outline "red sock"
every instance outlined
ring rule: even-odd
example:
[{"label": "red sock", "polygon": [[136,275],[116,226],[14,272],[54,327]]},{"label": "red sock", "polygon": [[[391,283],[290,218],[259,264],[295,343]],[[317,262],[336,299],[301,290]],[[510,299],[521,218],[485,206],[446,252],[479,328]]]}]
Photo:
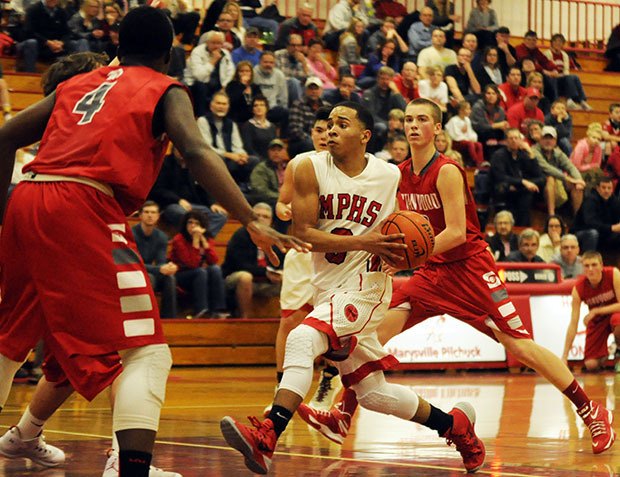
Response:
[{"label": "red sock", "polygon": [[569,386],[562,393],[567,396],[575,406],[579,409],[583,406],[589,404],[590,400],[583,389],[576,380],[573,380]]},{"label": "red sock", "polygon": [[357,400],[355,391],[349,388],[346,388],[342,396],[340,401],[337,405],[340,411],[348,414],[352,416],[355,412],[358,405],[358,401]]}]

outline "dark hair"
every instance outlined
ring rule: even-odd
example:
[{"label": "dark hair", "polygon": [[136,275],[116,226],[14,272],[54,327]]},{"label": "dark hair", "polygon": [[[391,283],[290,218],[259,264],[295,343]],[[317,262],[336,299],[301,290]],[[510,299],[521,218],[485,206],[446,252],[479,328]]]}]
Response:
[{"label": "dark hair", "polygon": [[250,68],[252,79],[250,82],[251,84],[253,81],[254,75],[253,66],[251,62],[246,60],[241,60],[236,66],[235,72],[232,80],[240,82],[240,76],[239,72],[241,66],[246,66]]},{"label": "dark hair", "polygon": [[264,102],[268,110],[269,108],[269,103],[267,98],[261,94],[254,96],[254,98],[252,100],[252,107],[254,107],[255,103],[258,101]]},{"label": "dark hair", "polygon": [[612,177],[606,175],[602,175],[604,176],[599,177],[597,181],[596,182],[596,186],[598,186],[603,183],[613,183],[613,181]]},{"label": "dark hair", "polygon": [[514,65],[510,67],[508,73],[509,74],[514,70],[520,71],[519,72],[522,76],[523,74],[523,72],[522,72],[520,67],[516,65]]},{"label": "dark hair", "polygon": [[536,32],[532,30],[528,30],[525,34],[524,36],[525,38],[530,37],[537,38],[537,34]]},{"label": "dark hair", "polygon": [[261,58],[269,55],[275,58],[275,53],[273,51],[269,50],[263,50],[263,51],[260,57]]},{"label": "dark hair", "polygon": [[561,40],[562,42],[566,42],[566,39],[564,35],[560,33],[555,33],[557,34],[553,34],[550,41],[552,42],[556,40]]},{"label": "dark hair", "polygon": [[510,31],[508,27],[504,26],[500,26],[496,31],[496,35],[497,33],[502,34],[510,34]]},{"label": "dark hair", "polygon": [[407,106],[408,107],[411,105],[424,105],[430,107],[432,111],[433,120],[435,124],[442,123],[442,112],[438,105],[434,102],[428,99],[424,98],[416,98],[410,102]]},{"label": "dark hair", "polygon": [[609,106],[609,112],[611,113],[614,109],[619,108],[620,108],[620,103],[611,103]]},{"label": "dark hair", "polygon": [[404,142],[408,144],[407,138],[402,134],[396,134],[394,135],[388,139],[388,146],[392,146],[394,142]]},{"label": "dark hair", "polygon": [[382,50],[385,45],[391,42],[394,46],[394,51],[390,57],[391,58],[396,54],[396,50],[398,46],[396,41],[392,39],[385,39],[384,41],[380,42],[377,48],[376,52],[379,57],[380,60],[381,58]]},{"label": "dark hair", "polygon": [[318,109],[317,110],[315,114],[315,118],[314,122],[321,121],[327,121],[332,110],[332,107],[323,106]]},{"label": "dark hair", "polygon": [[497,54],[498,52],[498,48],[494,46],[487,46],[483,51],[482,58],[482,62],[483,64],[487,64],[487,57],[490,52],[494,50]]},{"label": "dark hair", "polygon": [[52,93],[60,83],[76,75],[88,72],[105,65],[110,61],[106,53],[81,52],[66,56],[60,59],[53,64],[46,70],[41,79],[41,85],[46,96]]},{"label": "dark hair", "polygon": [[560,215],[550,215],[547,219],[545,223],[544,232],[548,233],[548,230],[549,224],[552,219],[556,219],[560,222],[561,228],[561,235],[563,235],[567,233],[567,229],[566,224]]},{"label": "dark hair", "polygon": [[159,209],[159,204],[152,200],[146,200],[142,205],[139,210],[140,215],[146,207],[157,207],[159,212],[160,207]]},{"label": "dark hair", "polygon": [[337,104],[333,107],[345,107],[356,111],[356,116],[358,120],[363,126],[364,129],[368,129],[372,132],[374,129],[374,119],[369,109],[365,106],[360,103],[349,101],[345,101]]},{"label": "dark hair", "polygon": [[208,238],[212,238],[208,230],[208,226],[209,224],[207,215],[201,212],[195,211],[192,210],[186,213],[183,217],[181,222],[179,231],[186,241],[190,242],[192,241],[192,237],[187,230],[187,224],[190,219],[194,219],[200,222],[200,226],[205,229],[204,235]]},{"label": "dark hair", "polygon": [[354,80],[354,84],[356,82],[356,78],[353,74],[349,73],[343,73],[340,77],[340,79],[341,83],[343,79],[347,78],[351,78]]},{"label": "dark hair", "polygon": [[313,38],[309,40],[308,44],[308,48],[309,48],[317,44],[322,45],[320,46],[324,47],[324,44],[322,40],[317,38]]},{"label": "dark hair", "polygon": [[162,10],[146,6],[140,6],[128,12],[121,22],[119,32],[119,41],[118,54],[120,59],[128,56],[140,58],[147,60],[156,60],[170,54],[173,38],[173,27],[170,19]]},{"label": "dark hair", "polygon": [[486,85],[483,91],[483,101],[486,105],[487,104],[485,95],[488,90],[491,89],[496,93],[497,97],[497,102],[493,105],[499,107],[500,105],[501,97],[498,86],[496,85],[491,83],[491,84]]}]

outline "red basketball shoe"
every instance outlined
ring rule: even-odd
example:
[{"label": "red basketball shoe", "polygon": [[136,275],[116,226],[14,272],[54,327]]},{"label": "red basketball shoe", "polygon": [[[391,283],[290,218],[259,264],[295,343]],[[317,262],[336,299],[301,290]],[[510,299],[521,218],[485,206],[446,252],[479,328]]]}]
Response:
[{"label": "red basketball shoe", "polygon": [[592,442],[592,449],[594,454],[599,454],[610,448],[614,443],[616,435],[612,427],[613,417],[613,413],[594,401],[590,401],[590,403],[583,406],[577,410],[578,415],[583,419],[591,434]]},{"label": "red basketball shoe", "polygon": [[328,411],[314,409],[308,405],[301,403],[297,410],[298,415],[310,426],[318,431],[332,441],[338,444],[342,444],[348,433],[351,422],[351,415],[345,412],[342,412],[338,406],[334,407]]},{"label": "red basketball shoe", "polygon": [[468,403],[462,402],[456,404],[449,414],[453,416],[453,426],[442,437],[446,438],[448,445],[454,443],[457,450],[461,455],[463,460],[464,465],[468,473],[473,473],[482,467],[485,459],[485,448],[483,443],[476,435],[474,430],[475,418],[475,409]]},{"label": "red basketball shoe", "polygon": [[251,416],[247,417],[255,428],[254,430],[238,422],[231,417],[227,416],[220,421],[220,427],[222,434],[229,445],[233,448],[241,452],[245,457],[245,465],[253,472],[259,474],[265,474],[268,472],[277,440],[272,421],[268,418],[261,422],[255,417]]}]

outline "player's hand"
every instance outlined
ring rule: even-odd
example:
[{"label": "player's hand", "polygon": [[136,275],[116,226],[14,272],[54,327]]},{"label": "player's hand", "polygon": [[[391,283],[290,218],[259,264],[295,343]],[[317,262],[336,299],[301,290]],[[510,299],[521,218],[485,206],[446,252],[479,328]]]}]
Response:
[{"label": "player's hand", "polygon": [[262,223],[257,220],[252,220],[246,227],[252,240],[259,248],[265,252],[270,262],[274,265],[279,265],[280,261],[273,249],[274,245],[283,253],[292,248],[300,252],[309,252],[312,247],[310,244],[290,235],[285,235],[278,232],[269,226]]},{"label": "player's hand", "polygon": [[406,249],[406,245],[400,242],[405,236],[403,233],[396,234],[384,235],[380,232],[380,227],[370,232],[359,237],[362,241],[362,249],[379,256],[387,263],[392,266],[394,266],[398,263],[403,260],[403,257],[396,252]]},{"label": "player's hand", "polygon": [[228,213],[226,209],[220,205],[218,204],[213,204],[210,208],[210,210],[214,213],[220,214],[223,215],[227,215]]},{"label": "player's hand", "polygon": [[539,192],[539,189],[537,185],[529,180],[523,179],[522,181],[522,185],[529,191],[532,192]]},{"label": "player's hand", "polygon": [[389,263],[386,261],[382,259],[382,266],[381,268],[383,272],[390,276],[393,276],[400,269],[395,268]]},{"label": "player's hand", "polygon": [[587,326],[591,320],[597,316],[596,309],[592,310],[585,316],[583,321],[585,326]]},{"label": "player's hand", "polygon": [[278,283],[282,282],[282,274],[267,270],[266,272],[266,276],[271,283]]},{"label": "player's hand", "polygon": [[192,206],[190,202],[184,199],[180,199],[178,202],[179,205],[186,211],[190,211],[192,210]]},{"label": "player's hand", "polygon": [[279,219],[283,221],[287,221],[292,219],[292,211],[291,204],[286,204],[282,202],[277,202],[276,207],[276,215]]},{"label": "player's hand", "polygon": [[206,231],[206,229],[202,227],[197,225],[190,232],[192,236],[202,236]]}]

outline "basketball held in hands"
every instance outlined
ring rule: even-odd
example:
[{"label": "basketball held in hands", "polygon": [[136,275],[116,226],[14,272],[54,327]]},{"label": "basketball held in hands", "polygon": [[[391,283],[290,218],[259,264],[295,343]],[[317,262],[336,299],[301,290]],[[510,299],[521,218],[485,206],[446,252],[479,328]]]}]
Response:
[{"label": "basketball held in hands", "polygon": [[402,256],[403,260],[396,262],[395,268],[404,270],[417,268],[424,264],[433,251],[435,238],[432,227],[427,217],[416,212],[405,210],[391,213],[382,226],[381,232],[385,235],[396,234],[401,233],[405,235],[401,242],[407,245],[407,249],[396,252]]}]

